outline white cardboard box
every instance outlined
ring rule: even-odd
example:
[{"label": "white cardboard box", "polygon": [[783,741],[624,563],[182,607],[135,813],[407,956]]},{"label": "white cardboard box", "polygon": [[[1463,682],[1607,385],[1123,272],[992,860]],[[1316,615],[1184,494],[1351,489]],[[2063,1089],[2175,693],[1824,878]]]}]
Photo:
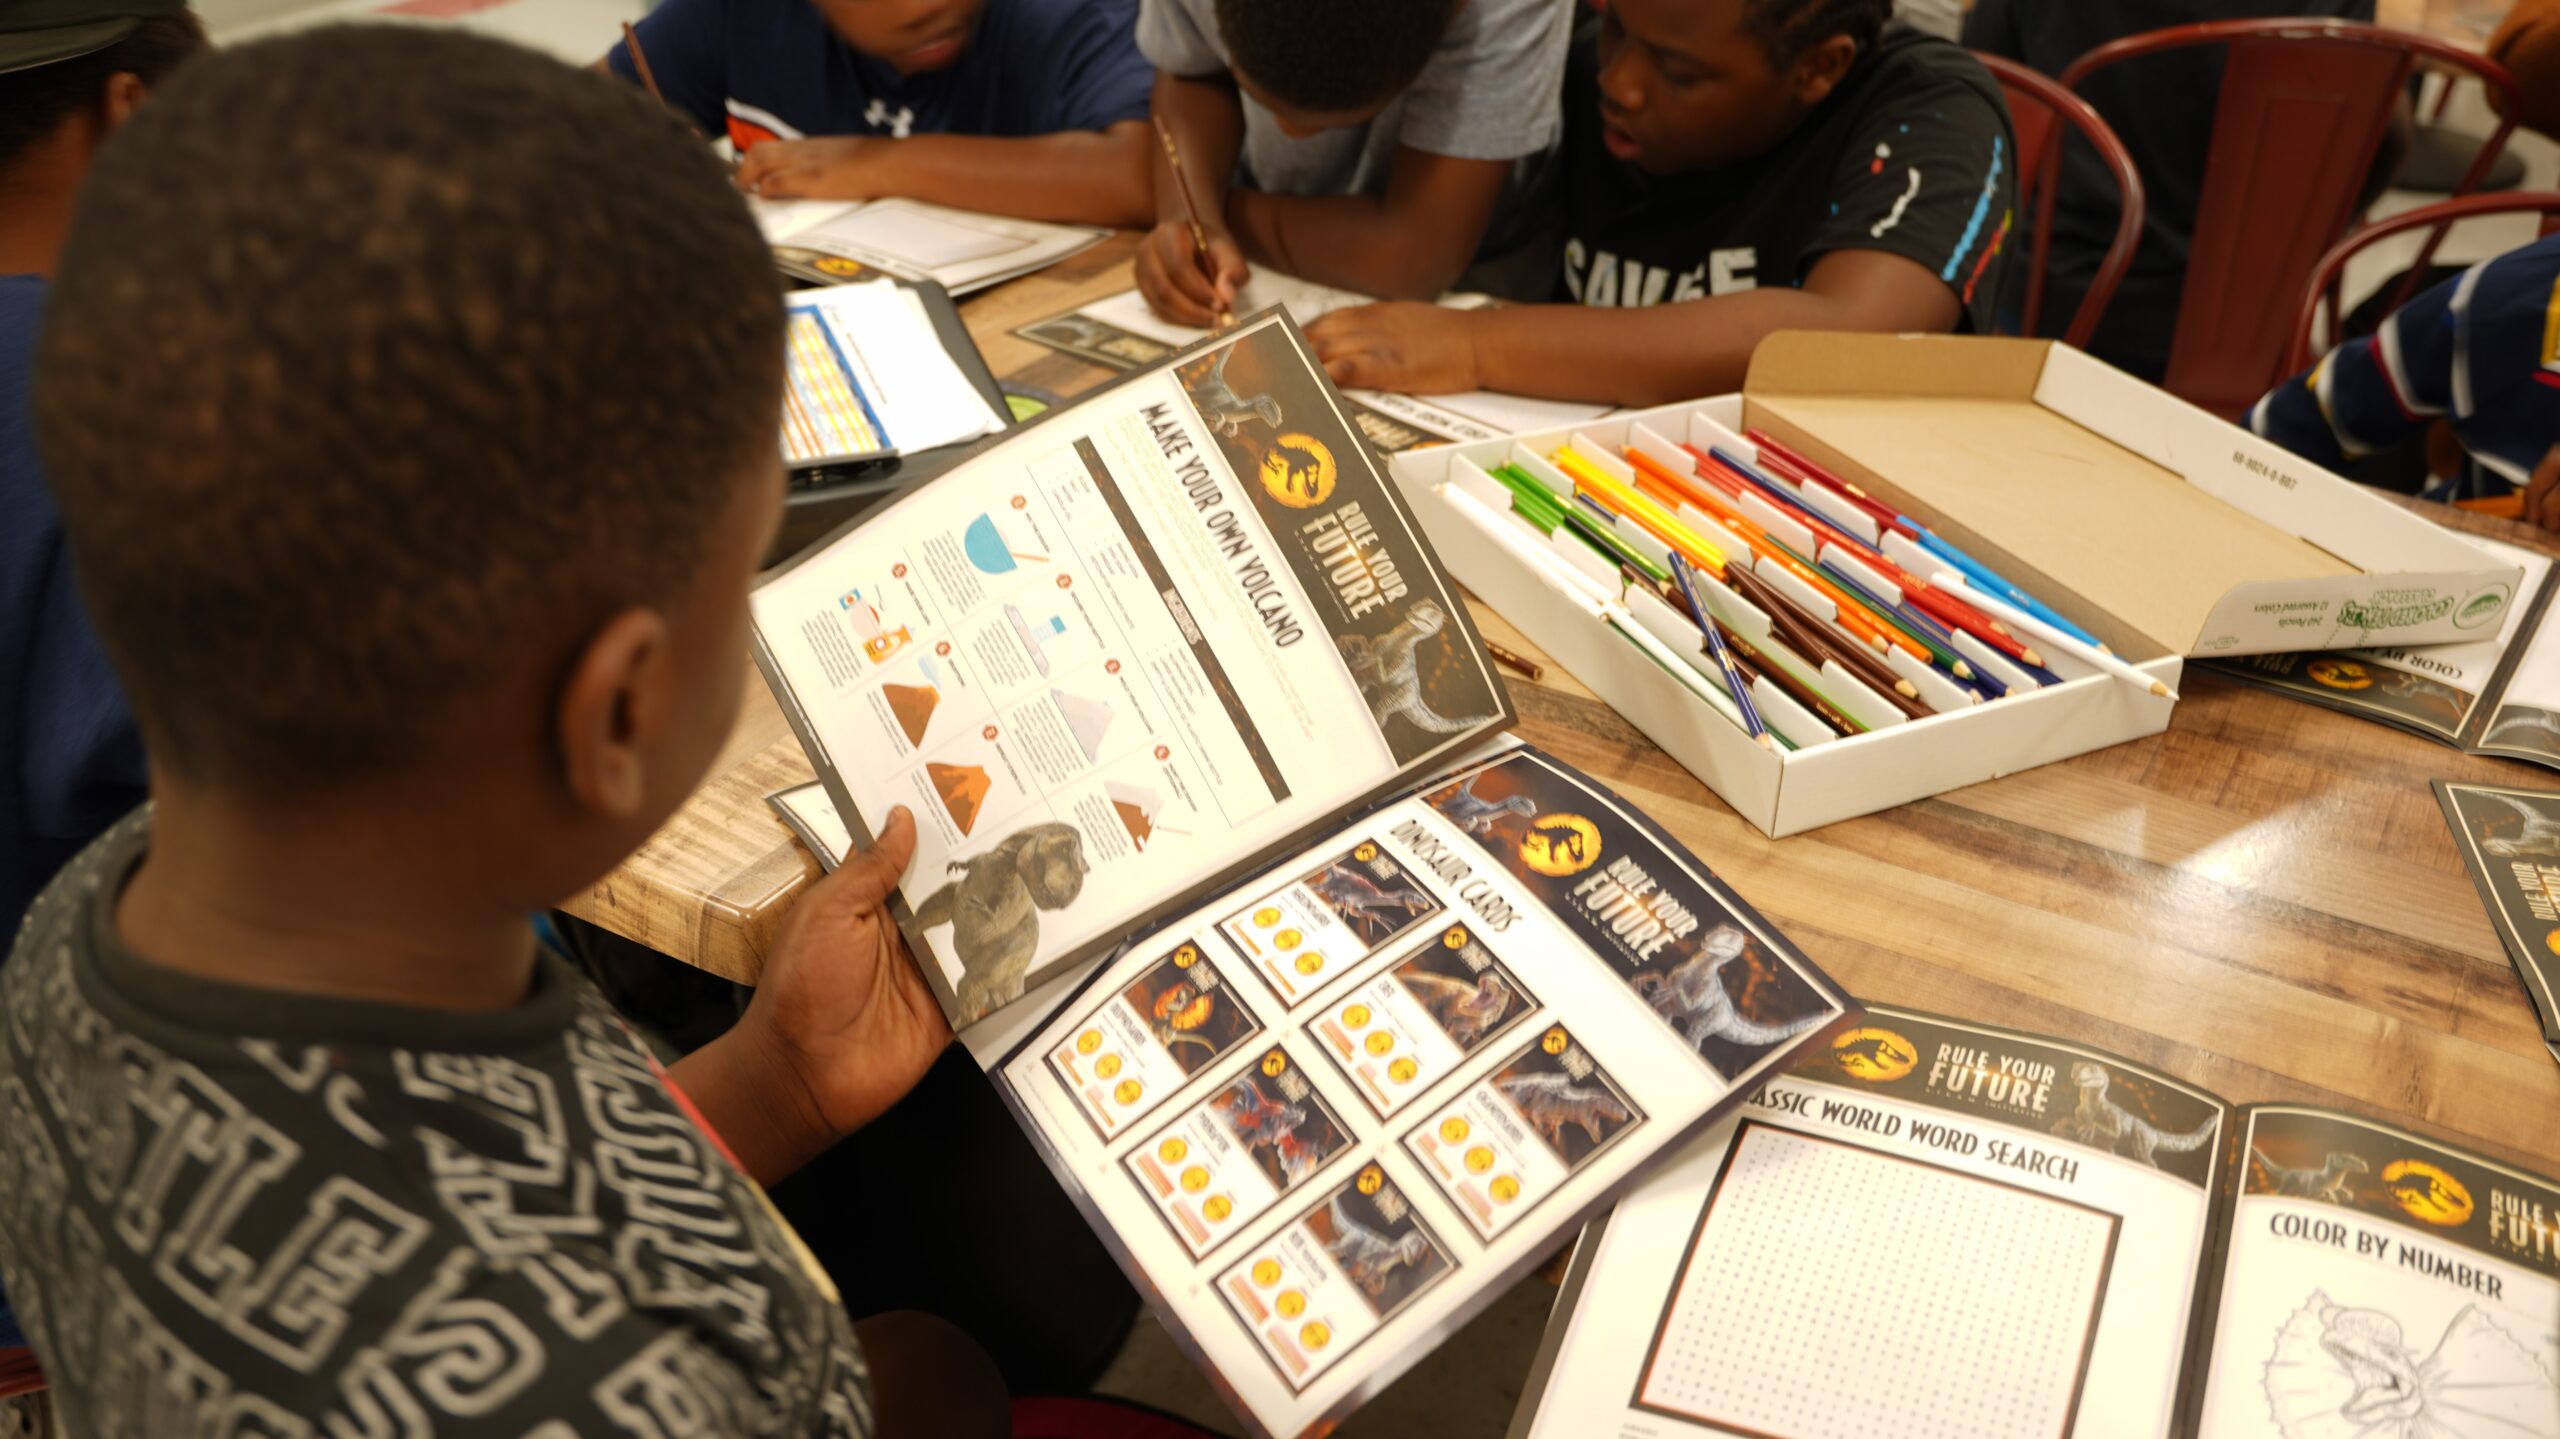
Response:
[{"label": "white cardboard box", "polygon": [[[2164,730],[2172,703],[2051,654],[2048,665],[2065,683],[1784,753],[1761,748],[1610,626],[1613,619],[1696,641],[1682,617],[1642,590],[1631,592],[1579,542],[1549,538],[1509,516],[1509,493],[1483,471],[1506,462],[1538,463],[1566,442],[1614,458],[1628,445],[1740,445],[1739,432],[1758,427],[1935,530],[2175,688],[2184,656],[2453,641],[2495,630],[2522,577],[2419,516],[2078,352],[2046,341],[1789,333],[1773,336],[1757,350],[1743,394],[1615,416],[1575,428],[1397,455],[1392,468],[1451,572],[1769,835],[1792,834]],[[1606,602],[1568,591],[1464,516],[1448,492],[1465,492],[1620,598]],[[1766,619],[1716,588],[1704,600],[1741,634],[1764,633]]]}]

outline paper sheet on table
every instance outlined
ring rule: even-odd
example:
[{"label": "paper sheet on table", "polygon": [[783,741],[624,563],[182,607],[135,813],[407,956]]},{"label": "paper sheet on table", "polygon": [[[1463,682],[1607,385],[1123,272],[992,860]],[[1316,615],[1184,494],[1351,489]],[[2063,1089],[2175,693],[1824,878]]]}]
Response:
[{"label": "paper sheet on table", "polygon": [[882,280],[794,294],[783,444],[786,459],[795,465],[890,451],[912,453],[979,438],[999,431],[1004,423],[951,357],[918,294]]},{"label": "paper sheet on table", "polygon": [[752,200],[750,204],[769,243],[845,258],[906,278],[935,280],[956,296],[1043,268],[1101,241],[1105,230],[1016,219],[895,198],[865,202]]}]

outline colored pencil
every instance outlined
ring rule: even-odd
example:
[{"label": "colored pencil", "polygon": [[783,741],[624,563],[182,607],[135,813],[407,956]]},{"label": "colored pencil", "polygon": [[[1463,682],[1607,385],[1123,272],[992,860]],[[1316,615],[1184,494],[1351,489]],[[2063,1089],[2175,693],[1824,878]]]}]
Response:
[{"label": "colored pencil", "polygon": [[[1184,168],[1178,144],[1172,130],[1161,117],[1155,117],[1153,122],[1175,179],[1193,242],[1195,263],[1215,294],[1219,280],[1198,208]],[[1234,323],[1233,313],[1222,305],[1216,315],[1216,328],[1223,331]]]},{"label": "colored pencil", "polygon": [[1558,453],[1559,468],[1575,481],[1578,490],[1590,493],[1599,501],[1629,518],[1672,549],[1680,551],[1689,562],[1712,575],[1722,576],[1728,566],[1725,552],[1683,524],[1663,506],[1568,451]]},{"label": "colored pencil", "polygon": [[[1700,618],[1700,627],[1749,732],[1766,748],[1770,745],[1764,721],[1750,697],[1748,687],[1737,671],[1730,653],[1711,618]],[[1672,575],[1693,617],[1707,617],[1708,613],[1699,600],[1692,581],[1690,567],[1675,553],[1672,557]]]},{"label": "colored pencil", "polygon": [[1746,599],[1771,616],[1777,637],[1818,665],[1826,659],[1841,666],[1845,672],[1915,719],[1935,712],[1920,702],[1916,685],[1896,673],[1871,651],[1834,632],[1827,623],[1805,613],[1795,602],[1757,576],[1735,566],[1725,581]]},{"label": "colored pencil", "polygon": [[1525,495],[1552,511],[1557,522],[1573,527],[1577,534],[1615,564],[1632,566],[1657,584],[1667,582],[1671,576],[1660,564],[1627,543],[1604,521],[1583,514],[1577,505],[1562,498],[1518,465],[1506,465],[1489,472],[1518,496]]},{"label": "colored pencil", "polygon": [[634,24],[626,20],[621,26],[626,45],[635,72],[650,95],[658,104],[667,105],[666,98],[657,83]]},{"label": "colored pencil", "polygon": [[[2113,654],[2062,632],[2039,617],[2010,605],[2002,599],[1976,591],[1976,599],[2011,624],[2036,635],[2047,643],[2078,660],[2155,695],[2174,701],[2180,697],[2164,683]],[[1941,571],[1935,582],[1945,585],[1957,579],[1952,573]]]}]

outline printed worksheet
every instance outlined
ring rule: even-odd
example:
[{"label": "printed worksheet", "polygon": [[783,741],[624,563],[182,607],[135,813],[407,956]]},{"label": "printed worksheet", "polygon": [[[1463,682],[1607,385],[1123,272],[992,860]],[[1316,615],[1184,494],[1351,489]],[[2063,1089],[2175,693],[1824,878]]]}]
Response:
[{"label": "printed worksheet", "polygon": [[782,269],[822,283],[862,278],[867,270],[938,282],[956,297],[1041,269],[1099,243],[1109,233],[1099,228],[1053,224],[963,210],[895,197],[868,201],[754,200],[750,203]]},{"label": "printed worksheet", "polygon": [[1543,1257],[1650,1159],[1709,1121],[1851,1013],[1848,1000],[1789,943],[1700,864],[1607,789],[1525,746],[1446,775],[1321,837],[1141,937],[998,1069],[999,1090],[1162,1320],[1203,1363],[1255,1435],[1297,1436],[1338,1418],[1400,1372]]},{"label": "printed worksheet", "polygon": [[2541,1022],[2544,1040],[2556,1059],[2560,1059],[2560,792],[2437,780],[2433,785],[2461,856],[2503,946]]},{"label": "printed worksheet", "polygon": [[867,837],[900,805],[915,814],[919,844],[892,908],[956,1026],[971,1023],[1063,969],[1100,956],[1177,901],[1507,725],[1509,703],[1458,597],[1292,327],[1275,315],[1015,430],[947,474],[829,538],[767,577],[752,597],[759,661],[851,834]]}]

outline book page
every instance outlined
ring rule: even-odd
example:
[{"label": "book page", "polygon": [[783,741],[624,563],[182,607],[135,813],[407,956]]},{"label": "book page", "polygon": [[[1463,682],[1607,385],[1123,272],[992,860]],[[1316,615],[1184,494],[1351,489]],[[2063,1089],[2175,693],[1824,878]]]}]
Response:
[{"label": "book page", "polygon": [[2198,1434],[2213,1439],[2560,1439],[2560,1186],[2369,1121],[2320,1110],[2263,1105],[2244,1112],[2242,1156]]},{"label": "book page", "polygon": [[2458,850],[2540,1022],[2546,1044],[2560,1059],[2560,791],[2437,781],[2433,784]]},{"label": "book page", "polygon": [[1784,1439],[1887,1433],[1909,1439],[2046,1439],[2100,1435],[2150,1439],[2171,1433],[2228,1112],[2215,1097],[2096,1051],[1990,1028],[1875,1007],[1620,1202],[1577,1267],[1578,1286],[1545,1388],[1516,1432],[1548,1439],[1666,1439],[1744,1433]]},{"label": "book page", "polygon": [[875,834],[894,805],[915,813],[919,844],[893,908],[957,1026],[1009,1002],[1056,967],[1095,957],[1178,897],[1506,722],[1507,701],[1453,591],[1367,448],[1356,439],[1295,332],[1275,317],[1028,425],[767,578],[752,597],[761,664],[853,833]]},{"label": "book page", "polygon": [[[1478,441],[1526,431],[1564,427],[1610,414],[1610,407],[1479,391],[1427,397],[1358,390],[1344,392],[1353,420],[1372,444],[1389,454],[1438,443]],[[1139,292],[1133,289],[1018,329],[1016,334],[1109,367],[1123,369],[1147,363],[1208,334],[1156,317]],[[1281,305],[1301,326],[1339,309],[1370,303],[1372,298],[1260,268],[1239,298],[1239,314]],[[1475,308],[1489,302],[1484,296],[1448,296],[1440,303],[1453,308]]]},{"label": "book page", "polygon": [[1174,1332],[1260,1435],[1298,1435],[1374,1393],[1568,1235],[1617,1185],[1845,1013],[1847,1000],[1749,907],[1608,791],[1539,752],[1525,748],[1443,778],[1334,832],[1138,941],[1001,1069],[1001,1088],[1046,1158]]},{"label": "book page", "polygon": [[[2273,653],[2202,663],[2262,686],[2414,731],[2449,744],[2458,744],[2478,711],[2518,634],[2541,617],[2539,598],[2553,563],[2548,555],[2468,534],[2462,537],[2502,562],[2521,566],[2524,580],[2512,603],[2502,604],[2498,632],[2467,643],[2409,647]],[[2560,709],[2560,690],[2551,699]]]},{"label": "book page", "polygon": [[2476,752],[2514,757],[2560,769],[2560,636],[2555,636],[2548,608],[2533,617],[2533,627],[2522,639],[2523,648],[2474,747]]},{"label": "book page", "polygon": [[803,201],[762,221],[778,253],[807,252],[813,256],[849,260],[907,278],[935,280],[956,296],[1045,267],[1100,242],[1107,232],[1087,227],[1066,226],[960,210],[898,197],[828,210]]},{"label": "book page", "polygon": [[946,349],[921,296],[903,284],[874,280],[795,293],[788,297],[782,450],[786,465],[803,467],[900,452],[913,453],[976,439],[1000,431],[1005,425]]}]

